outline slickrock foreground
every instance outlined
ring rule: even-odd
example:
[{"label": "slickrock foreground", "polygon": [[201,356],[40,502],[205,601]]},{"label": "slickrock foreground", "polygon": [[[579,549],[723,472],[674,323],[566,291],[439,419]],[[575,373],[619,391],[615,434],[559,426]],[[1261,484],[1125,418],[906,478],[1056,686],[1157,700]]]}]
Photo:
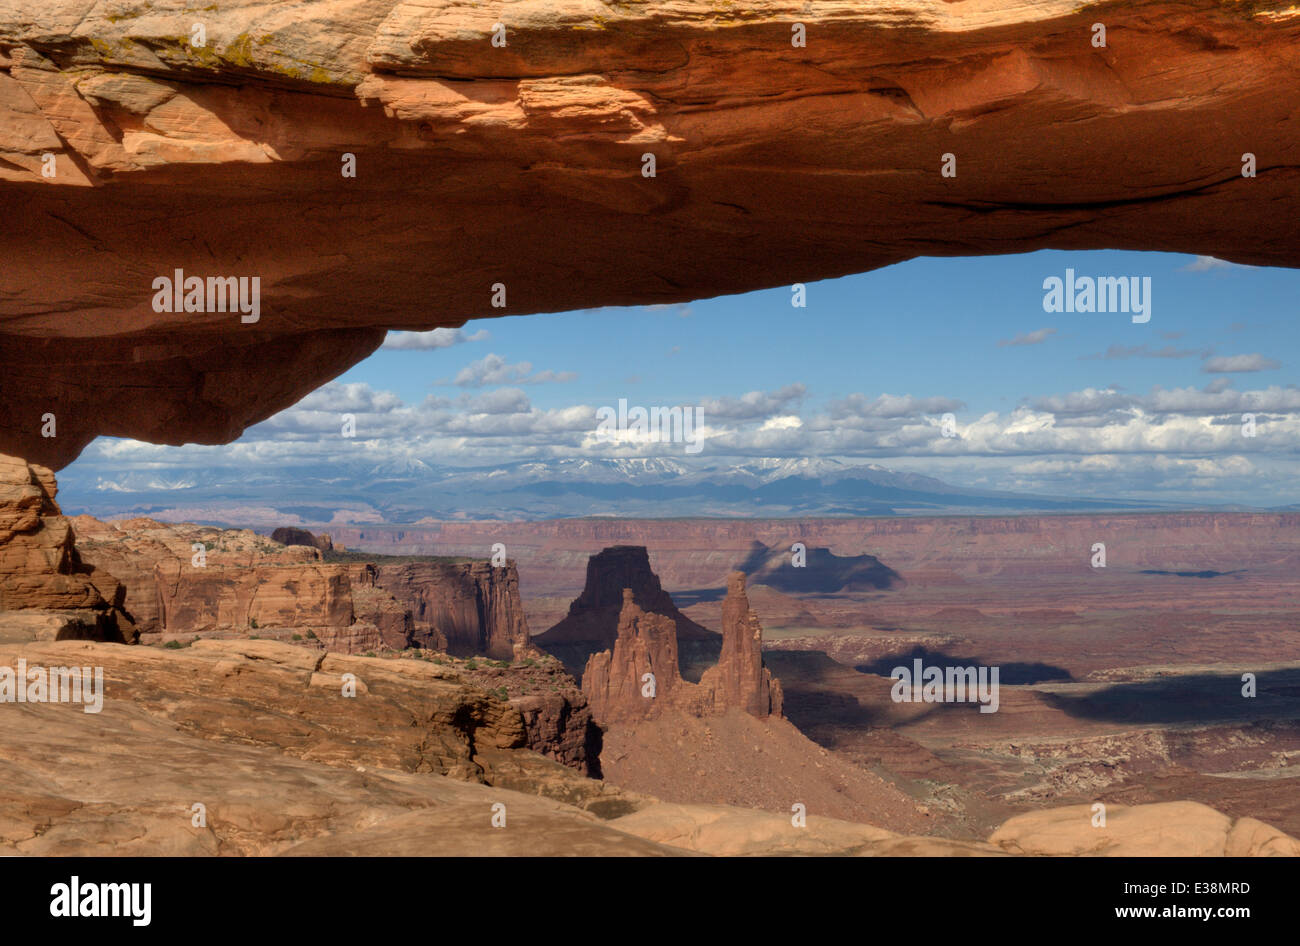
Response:
[{"label": "slickrock foreground", "polygon": [[[3,0],[0,4],[0,195],[7,221],[0,238],[0,450],[61,468],[99,433],[166,443],[229,441],[375,350],[387,328],[428,329],[484,316],[677,301],[862,272],[911,257],[1099,247],[1191,252],[1252,264],[1300,265],[1300,142],[1291,125],[1300,99],[1300,16],[1288,0],[1077,3],[1073,0],[917,0],[904,4],[787,0],[749,4],[512,0],[493,6],[454,0],[187,4],[176,0]],[[256,322],[229,308],[155,307],[154,279],[260,278]],[[40,435],[45,413],[57,416],[58,436]],[[1244,154],[1256,156],[1256,177],[1242,176]],[[506,287],[505,307],[493,307],[494,284]],[[955,159],[955,177],[940,174],[947,154]]]},{"label": "slickrock foreground", "polygon": [[[1194,846],[1199,853],[1245,855],[1300,853],[1296,840],[1250,818],[1233,821],[1203,806],[1186,803],[1112,809],[1108,829],[1091,829],[1089,812],[1066,808],[1008,821],[987,843],[916,837],[824,817],[809,803],[806,827],[795,827],[788,815],[720,806],[671,804],[601,784],[518,746],[523,729],[511,707],[438,667],[418,661],[313,655],[300,648],[273,642],[201,641],[185,652],[77,641],[0,645],[0,665],[103,666],[107,693],[101,713],[86,713],[76,704],[0,704],[0,854],[218,855],[267,854],[439,855],[888,854],[996,855],[1006,853],[1168,854],[1161,830],[1175,807],[1179,851]],[[342,696],[343,673],[356,674],[357,696]],[[505,827],[492,827],[495,805],[504,805]]]}]

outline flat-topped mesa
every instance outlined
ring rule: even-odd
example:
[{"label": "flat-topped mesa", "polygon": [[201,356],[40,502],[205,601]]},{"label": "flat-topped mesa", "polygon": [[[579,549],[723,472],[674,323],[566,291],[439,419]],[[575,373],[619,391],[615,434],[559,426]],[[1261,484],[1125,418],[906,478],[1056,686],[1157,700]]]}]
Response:
[{"label": "flat-topped mesa", "polygon": [[666,616],[645,611],[636,602],[632,589],[624,589],[614,648],[591,655],[581,682],[596,721],[602,725],[621,724],[673,712],[704,717],[739,709],[757,718],[781,717],[783,698],[780,684],[762,662],[762,627],[747,601],[743,572],[730,575],[727,596],[723,603],[723,638],[720,662],[705,671],[698,685],[682,679],[678,666],[677,639],[674,622]]},{"label": "flat-topped mesa", "polygon": [[131,623],[120,610],[122,590],[116,579],[83,563],[76,550],[74,530],[56,502],[57,483],[51,470],[16,457],[0,455],[0,613],[6,612],[0,632],[21,639],[57,639],[78,638],[122,642],[136,635]]},{"label": "flat-topped mesa", "polygon": [[757,717],[782,716],[783,695],[780,683],[764,665],[762,653],[762,628],[757,615],[750,607],[746,591],[746,575],[742,572],[732,572],[728,578],[728,591],[722,606],[723,637],[722,650],[717,665],[704,672],[700,686],[712,690],[715,708],[738,707]]},{"label": "flat-topped mesa", "polygon": [[589,558],[584,588],[580,596],[571,603],[567,617],[533,639],[533,643],[557,657],[575,672],[585,665],[591,655],[613,647],[618,639],[628,596],[639,609],[669,619],[675,628],[675,640],[696,641],[716,641],[717,635],[683,615],[663,588],[657,575],[651,568],[646,546],[610,546]]}]

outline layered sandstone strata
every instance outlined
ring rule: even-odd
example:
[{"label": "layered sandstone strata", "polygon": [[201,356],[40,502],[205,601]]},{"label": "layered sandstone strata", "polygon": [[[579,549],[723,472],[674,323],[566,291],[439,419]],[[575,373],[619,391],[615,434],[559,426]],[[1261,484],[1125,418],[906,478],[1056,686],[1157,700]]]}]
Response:
[{"label": "layered sandstone strata", "polygon": [[257,635],[314,640],[331,652],[356,653],[417,647],[458,654],[510,659],[528,652],[528,631],[519,594],[517,571],[512,563],[497,569],[485,563],[417,562],[397,564],[323,562],[320,542],[283,545],[251,532],[137,519],[105,523],[83,515],[76,518],[83,555],[99,574],[120,578],[122,605],[137,624],[145,641]]},{"label": "layered sandstone strata", "polygon": [[110,574],[123,586],[122,605],[146,643],[157,639],[164,632],[163,617],[164,596],[156,578],[160,567],[164,574],[175,576],[194,566],[196,552],[201,548],[204,567],[243,569],[281,565],[301,565],[320,561],[320,552],[303,547],[283,548],[248,530],[227,530],[185,523],[167,524],[144,517],[106,522],[84,515],[71,518],[76,532],[76,546],[80,557],[98,573]]},{"label": "layered sandstone strata", "polygon": [[114,577],[83,563],[77,552],[73,528],[55,501],[58,486],[51,470],[14,457],[0,456],[0,633],[21,638],[49,639],[80,638],[103,640],[133,639],[136,631],[128,618],[119,610],[123,591]]},{"label": "layered sandstone strata", "polygon": [[453,563],[443,562],[414,562],[397,564],[382,563],[374,566],[373,584],[387,592],[410,611],[414,622],[413,641],[422,646],[444,650],[457,656],[479,654],[499,659],[512,659],[528,652],[529,633],[520,598],[518,573],[513,562],[499,568],[484,562]]},{"label": "layered sandstone strata", "polygon": [[[354,613],[357,621],[373,626],[378,631],[378,643],[376,647],[366,647],[361,650],[376,649],[402,650],[416,643],[416,626],[410,608],[376,584],[377,570],[373,563],[352,564],[348,569]],[[421,637],[421,644],[436,650],[446,650],[446,639],[438,631],[424,631]],[[326,640],[327,649],[344,649],[330,646]]]},{"label": "layered sandstone strata", "polygon": [[[485,316],[668,302],[825,279],[921,256],[1100,247],[1178,251],[1265,265],[1300,264],[1300,141],[1291,128],[1300,97],[1300,17],[1290,2],[975,0],[871,4],[782,0],[750,4],[511,0],[492,6],[454,0],[190,4],[128,0],[8,0],[0,5],[0,189],[7,197],[0,280],[0,450],[61,467],[99,433],[170,443],[229,441],[375,350],[387,328],[427,329]],[[200,312],[155,304],[154,279],[259,278],[258,321],[205,301]],[[42,437],[40,417],[57,415],[58,437]],[[505,308],[493,307],[494,283],[507,287]],[[1255,155],[1256,176],[1243,176],[1243,154]],[[1107,27],[1105,46],[1093,45],[1096,23]],[[956,176],[940,173],[951,154]]]},{"label": "layered sandstone strata", "polygon": [[[31,855],[571,855],[774,854],[995,856],[1009,854],[1165,855],[1175,853],[1239,856],[1300,855],[1300,841],[1252,818],[1230,818],[1197,804],[1110,806],[1107,829],[1092,828],[1087,806],[1042,812],[1007,822],[989,841],[923,837],[900,822],[891,829],[837,819],[810,803],[806,827],[794,828],[788,811],[665,802],[593,780],[522,748],[523,722],[510,704],[464,682],[455,671],[420,660],[327,656],[267,641],[202,641],[180,652],[77,641],[16,644],[0,644],[0,665],[103,666],[107,689],[101,713],[84,714],[66,706],[35,704],[0,716],[0,853]],[[263,796],[285,800],[278,806],[249,804],[250,778]],[[505,806],[509,830],[492,827],[497,805]],[[356,696],[344,696],[345,673],[354,675]]]},{"label": "layered sandstone strata", "polygon": [[322,563],[319,549],[300,544],[286,547],[247,530],[226,530],[189,524],[167,524],[144,518],[105,523],[86,515],[75,518],[80,555],[100,574],[111,575],[121,583],[120,605],[138,629],[141,642],[189,641],[197,637],[243,637],[251,635],[315,640],[328,651],[354,654],[410,646],[409,617],[387,593],[367,587],[354,588],[349,565]]},{"label": "layered sandstone strata", "polygon": [[324,626],[345,627],[354,623],[351,587],[346,566],[317,564],[247,567],[210,565],[196,568],[188,562],[160,564],[154,568],[164,632],[202,632],[224,627],[312,628]]}]

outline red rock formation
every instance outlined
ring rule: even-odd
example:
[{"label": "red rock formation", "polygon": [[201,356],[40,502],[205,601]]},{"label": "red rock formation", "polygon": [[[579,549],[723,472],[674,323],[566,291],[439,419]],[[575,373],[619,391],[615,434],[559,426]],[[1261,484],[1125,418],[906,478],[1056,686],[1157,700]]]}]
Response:
[{"label": "red rock formation", "polygon": [[592,654],[613,647],[620,638],[629,595],[636,608],[670,620],[675,630],[673,649],[676,654],[677,641],[716,641],[717,635],[682,615],[650,567],[647,549],[643,546],[620,546],[608,547],[589,558],[585,585],[580,596],[571,603],[568,614],[564,619],[533,639],[533,643],[556,656],[571,668],[583,667]]},{"label": "red rock formation", "polygon": [[0,612],[22,611],[21,632],[39,638],[79,638],[116,641],[134,638],[135,630],[115,606],[121,602],[122,589],[113,577],[84,564],[78,556],[73,528],[56,503],[57,485],[52,471],[17,458],[0,455]]},{"label": "red rock formation", "polygon": [[[377,567],[369,563],[350,564],[349,570],[353,607],[357,622],[375,627],[378,634],[378,645],[344,651],[354,653],[374,649],[402,650],[413,645],[416,640],[415,624],[410,609],[376,584]],[[424,645],[440,651],[446,651],[446,639],[438,635],[426,634],[421,641]],[[343,649],[333,647],[326,641],[327,649]]]},{"label": "red rock formation", "polygon": [[319,564],[258,566],[254,567],[208,565],[203,567],[175,562],[154,566],[164,633],[199,633],[225,627],[314,629],[318,627],[349,627],[355,619],[347,566]]},{"label": "red rock formation", "polygon": [[750,607],[746,593],[746,577],[741,571],[729,575],[727,596],[722,605],[723,644],[718,664],[704,673],[700,687],[711,691],[715,711],[733,707],[740,708],[754,717],[782,716],[782,693],[780,683],[764,665],[762,653],[762,628],[757,615]]},{"label": "red rock formation", "polygon": [[[425,329],[485,316],[685,300],[857,273],[919,255],[1113,247],[1191,252],[1256,264],[1300,264],[1300,142],[1292,128],[1300,92],[1300,20],[1288,0],[1229,3],[1059,0],[816,5],[774,0],[732,8],[697,0],[669,4],[400,2],[271,4],[240,0],[191,8],[53,0],[0,8],[0,186],[7,195],[0,300],[0,449],[61,466],[99,433],[171,443],[228,441],[375,350],[386,328]],[[227,311],[155,312],[151,280],[180,269],[187,275],[260,277],[261,311],[255,324]],[[1242,177],[1242,152],[1258,155],[1258,177]],[[58,437],[42,438],[39,418],[56,413]],[[206,46],[186,43],[196,19],[206,25]],[[492,309],[491,285],[508,286],[507,307]],[[1091,24],[1107,25],[1107,46],[1093,47]],[[944,154],[957,157],[956,178],[939,173]],[[356,157],[356,177],[341,176],[343,154]],[[641,176],[645,153],[657,158],[656,177]],[[492,44],[495,23],[505,24],[507,46]],[[791,42],[795,22],[806,27],[806,43]]]},{"label": "red rock formation", "polygon": [[599,728],[594,724],[592,711],[581,690],[569,689],[564,691],[542,694],[532,694],[511,699],[510,704],[520,712],[524,724],[527,747],[594,778],[601,777],[600,755],[601,745]]},{"label": "red rock formation", "polygon": [[[590,656],[581,684],[598,723],[605,725],[656,717],[666,713],[683,713],[694,716],[721,715],[734,708],[758,718],[782,715],[781,685],[764,666],[762,656],[762,630],[756,614],[748,607],[743,573],[734,573],[729,581],[728,594],[723,603],[723,635],[720,662],[704,672],[699,685],[681,679],[678,663],[676,629],[670,617],[646,612],[635,602],[632,589],[625,589],[614,648]],[[653,688],[645,675],[653,674]]]},{"label": "red rock formation", "polygon": [[161,564],[170,575],[192,567],[195,544],[204,546],[206,565],[245,568],[283,564],[315,563],[320,560],[320,552],[304,547],[283,548],[248,530],[224,530],[187,524],[165,524],[146,518],[103,522],[83,514],[72,519],[77,535],[77,550],[81,558],[99,574],[110,575],[124,587],[120,606],[135,624],[144,643],[163,633],[161,599],[154,570]]},{"label": "red rock formation", "polygon": [[[875,555],[910,581],[918,570],[939,569],[982,580],[995,573],[1047,578],[1078,574],[1081,537],[1107,542],[1110,568],[1182,570],[1249,567],[1256,572],[1300,559],[1300,513],[1179,512],[1175,513],[1018,516],[674,520],[656,519],[549,520],[528,522],[437,522],[421,526],[368,526],[337,529],[334,537],[355,544],[364,530],[364,545],[377,552],[396,547],[399,531],[403,554],[466,555],[497,542],[507,542],[527,576],[530,595],[569,594],[583,579],[585,557],[611,545],[638,542],[654,548],[657,572],[671,588],[712,588],[724,585],[727,575],[752,554],[754,542],[788,550],[794,541],[828,548],[837,556]],[[758,592],[758,579],[750,572],[751,591]]]},{"label": "red rock formation", "polygon": [[330,534],[323,534],[318,536],[307,530],[290,527],[281,527],[274,530],[270,536],[270,540],[287,546],[298,545],[316,548],[323,552],[332,551],[334,547]]},{"label": "red rock formation", "polygon": [[412,562],[399,564],[377,564],[374,570],[374,585],[389,593],[411,612],[414,621],[413,640],[421,646],[444,650],[458,656],[479,654],[501,659],[511,659],[527,651],[529,636],[520,596],[517,570],[512,562],[503,567],[494,567],[487,563]]},{"label": "red rock formation", "polygon": [[[672,619],[664,615],[645,612],[636,602],[633,589],[623,589],[621,612],[618,619],[616,639],[612,650],[599,652],[590,656],[583,674],[583,688],[596,719],[603,723],[618,719],[656,715],[667,707],[674,706],[684,684],[679,671],[676,630]],[[653,682],[645,678],[652,674]]]},{"label": "red rock formation", "polygon": [[[528,636],[514,564],[494,569],[486,563],[413,562],[397,565],[364,563],[326,564],[317,547],[303,544],[281,546],[247,530],[223,530],[186,524],[169,525],[141,519],[105,524],[87,516],[76,520],[85,535],[85,555],[99,573],[120,577],[125,588],[124,603],[147,637],[238,636],[265,630],[268,636],[313,635],[327,650],[344,653],[405,649],[414,646],[459,654],[511,658],[528,650]],[[206,550],[202,568],[192,563],[196,543]]]}]

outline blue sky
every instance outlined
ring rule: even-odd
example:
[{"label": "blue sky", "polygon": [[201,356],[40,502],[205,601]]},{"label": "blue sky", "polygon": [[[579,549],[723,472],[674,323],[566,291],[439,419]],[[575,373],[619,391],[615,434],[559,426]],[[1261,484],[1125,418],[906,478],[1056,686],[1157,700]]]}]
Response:
[{"label": "blue sky", "polygon": [[[568,384],[528,386],[531,401],[546,408],[576,401],[604,403],[619,393],[654,403],[686,403],[709,397],[804,383],[811,399],[830,399],[861,391],[922,395],[944,394],[967,402],[970,413],[1008,408],[1028,396],[1118,384],[1132,391],[1206,383],[1200,357],[1086,359],[1112,347],[1188,350],[1212,349],[1221,354],[1271,352],[1281,368],[1251,374],[1252,383],[1285,384],[1296,380],[1294,356],[1300,340],[1292,315],[1300,295],[1300,272],[1220,265],[1194,271],[1195,257],[1159,253],[1046,251],[1018,256],[914,260],[876,271],[808,285],[808,308],[792,309],[789,287],[697,301],[678,307],[609,309],[474,321],[464,331],[488,330],[492,338],[471,346],[475,352],[500,354],[508,363],[531,362],[535,370],[572,371],[579,376]],[[1069,266],[1080,275],[1147,275],[1153,278],[1153,317],[1144,325],[1122,314],[1049,314],[1042,310],[1044,276],[1063,275]],[[385,387],[409,401],[446,387],[431,382],[455,376],[471,347],[440,351],[381,351],[340,378]],[[1057,331],[1038,345],[999,346],[998,342],[1047,328]]]},{"label": "blue sky", "polygon": [[[335,461],[345,451],[371,460],[468,466],[499,465],[517,460],[591,456],[669,456],[694,463],[723,464],[764,458],[833,458],[928,474],[960,486],[1067,496],[1277,505],[1300,502],[1295,465],[1300,455],[1300,333],[1294,321],[1300,271],[1231,265],[1205,257],[1155,253],[1048,251],[1014,256],[915,260],[869,273],[807,285],[807,308],[792,308],[790,287],[681,304],[488,319],[430,334],[391,333],[383,349],[290,409],[248,430],[233,446],[170,448],[101,438],[74,465],[110,482],[125,473],[147,471],[182,479],[186,469],[268,470]],[[695,405],[709,433],[699,456],[684,456],[680,444],[596,443],[592,437],[597,409],[623,399],[642,406]],[[1044,312],[1044,280],[1072,268],[1081,276],[1151,277],[1151,319],[1138,325],[1126,314]],[[356,417],[357,439],[340,445],[339,420],[344,413]],[[957,437],[939,436],[944,412],[956,415]],[[1245,437],[1244,413],[1257,417],[1256,437]]]}]

